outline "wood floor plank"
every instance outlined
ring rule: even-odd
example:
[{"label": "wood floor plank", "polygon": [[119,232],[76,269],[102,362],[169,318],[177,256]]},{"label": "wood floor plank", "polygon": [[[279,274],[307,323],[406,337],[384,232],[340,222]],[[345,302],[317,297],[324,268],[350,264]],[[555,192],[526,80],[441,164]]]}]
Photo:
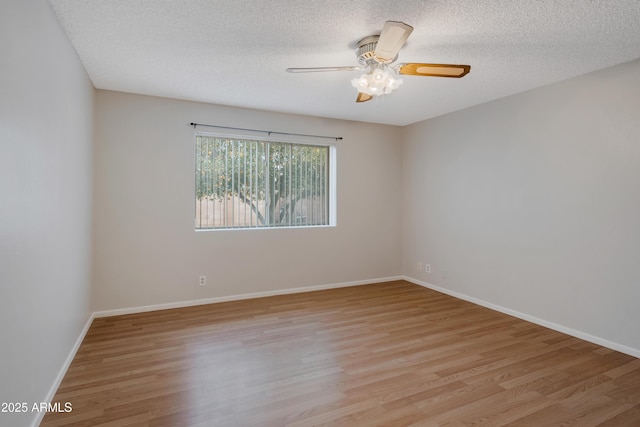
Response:
[{"label": "wood floor plank", "polygon": [[385,283],[95,319],[52,401],[73,404],[71,413],[46,413],[41,426],[219,426],[223,427],[272,426],[503,426],[591,425],[640,426],[640,361],[636,358],[403,281]]}]

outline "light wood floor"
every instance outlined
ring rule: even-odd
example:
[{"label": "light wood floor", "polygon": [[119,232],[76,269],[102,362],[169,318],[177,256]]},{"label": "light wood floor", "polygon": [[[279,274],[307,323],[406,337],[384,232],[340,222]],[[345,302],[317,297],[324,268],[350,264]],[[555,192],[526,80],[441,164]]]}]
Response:
[{"label": "light wood floor", "polygon": [[53,401],[72,403],[72,413],[47,413],[42,426],[336,426],[503,426],[640,426],[640,359],[635,358],[402,281],[388,283],[95,319]]}]

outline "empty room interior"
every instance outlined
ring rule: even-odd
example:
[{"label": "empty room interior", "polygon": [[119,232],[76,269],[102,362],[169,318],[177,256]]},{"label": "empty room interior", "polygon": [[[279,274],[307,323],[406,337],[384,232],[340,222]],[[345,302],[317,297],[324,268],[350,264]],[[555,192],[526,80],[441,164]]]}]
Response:
[{"label": "empty room interior", "polygon": [[640,414],[640,1],[402,1],[164,1],[2,0],[0,8],[0,426],[473,426],[639,426]]}]

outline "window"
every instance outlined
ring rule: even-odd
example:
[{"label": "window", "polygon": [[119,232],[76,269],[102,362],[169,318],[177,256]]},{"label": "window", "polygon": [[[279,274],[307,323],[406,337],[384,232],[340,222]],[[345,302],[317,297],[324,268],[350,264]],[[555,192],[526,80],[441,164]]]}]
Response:
[{"label": "window", "polygon": [[195,153],[195,229],[221,229],[298,227],[335,225],[334,185],[335,181],[335,145],[313,145],[255,139],[246,139],[221,135],[196,134]]}]

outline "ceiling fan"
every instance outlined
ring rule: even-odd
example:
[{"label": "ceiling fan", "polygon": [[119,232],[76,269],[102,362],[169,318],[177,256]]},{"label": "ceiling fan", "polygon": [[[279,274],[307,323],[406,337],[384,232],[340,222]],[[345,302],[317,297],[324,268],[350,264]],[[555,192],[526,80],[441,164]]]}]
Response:
[{"label": "ceiling fan", "polygon": [[388,21],[384,24],[381,34],[365,37],[357,43],[356,55],[359,65],[352,66],[302,68],[287,68],[287,72],[296,73],[339,71],[370,70],[365,74],[351,80],[352,84],[358,91],[356,102],[362,102],[369,101],[375,96],[391,93],[402,83],[401,79],[394,78],[390,71],[397,75],[406,75],[461,78],[470,72],[470,65],[415,63],[403,63],[392,65],[397,58],[398,53],[413,30],[413,27],[402,22],[394,21]]}]

